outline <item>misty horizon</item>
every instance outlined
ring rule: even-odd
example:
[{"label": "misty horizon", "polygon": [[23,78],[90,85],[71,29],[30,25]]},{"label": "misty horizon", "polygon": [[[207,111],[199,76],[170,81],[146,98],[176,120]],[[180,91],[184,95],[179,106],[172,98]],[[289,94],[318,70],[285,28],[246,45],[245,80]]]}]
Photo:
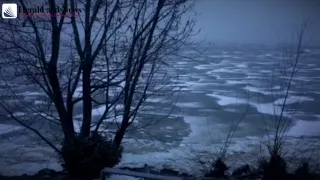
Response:
[{"label": "misty horizon", "polygon": [[315,45],[320,45],[320,1],[316,0],[302,1],[303,0],[283,1],[276,1],[272,0],[268,1],[254,1],[250,0],[242,1],[229,0],[225,1],[217,0],[212,1],[208,0],[198,0],[195,4],[196,19],[197,23],[195,28],[201,30],[193,39],[197,41],[205,41],[213,43],[217,43],[228,44],[232,43],[237,44],[271,44],[285,43],[295,39],[294,34],[298,31],[301,26],[301,24],[307,22],[306,37],[306,44]]}]

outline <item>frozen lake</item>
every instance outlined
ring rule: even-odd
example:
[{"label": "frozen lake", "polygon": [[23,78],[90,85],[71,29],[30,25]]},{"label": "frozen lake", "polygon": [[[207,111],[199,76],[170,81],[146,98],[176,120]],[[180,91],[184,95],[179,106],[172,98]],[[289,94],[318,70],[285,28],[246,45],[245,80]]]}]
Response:
[{"label": "frozen lake", "polygon": [[[183,54],[193,59],[181,58],[171,60],[172,67],[169,73],[178,74],[178,77],[170,79],[171,83],[162,91],[167,92],[174,90],[180,91],[169,98],[154,97],[148,100],[133,127],[147,127],[134,131],[129,131],[124,141],[125,153],[120,166],[129,165],[141,165],[145,163],[156,166],[163,165],[173,166],[179,169],[187,169],[191,167],[179,166],[179,162],[183,163],[189,152],[208,158],[208,154],[216,152],[218,147],[223,143],[229,131],[231,124],[241,119],[239,126],[235,134],[228,153],[230,157],[237,156],[245,159],[245,155],[255,153],[267,131],[272,131],[274,126],[274,117],[280,113],[281,106],[286,87],[282,87],[283,79],[277,70],[282,68],[275,64],[277,51],[264,47],[246,47],[216,47],[200,55],[192,51],[187,51]],[[288,131],[289,140],[292,144],[302,137],[311,144],[318,142],[314,137],[320,137],[320,90],[320,50],[311,48],[306,53],[305,58],[299,62],[299,70],[292,83],[292,87],[287,102],[285,117],[285,121],[290,124]],[[33,173],[38,169],[47,167],[58,168],[57,159],[49,148],[45,146],[43,142],[39,142],[36,137],[15,123],[2,112],[0,131],[1,142],[0,159],[0,167],[4,167],[0,173],[7,174],[23,173],[27,172]],[[26,87],[16,86],[30,105],[41,106],[45,101],[46,97],[42,94]],[[51,138],[55,138],[50,132],[60,131],[56,126],[45,124],[39,120],[31,122]],[[98,117],[104,110],[97,107],[93,113],[94,118]],[[22,117],[26,115],[23,109],[17,108],[16,115]],[[75,117],[75,125],[81,117],[76,110]],[[115,123],[109,127],[113,129]],[[5,88],[3,83],[0,88]],[[105,126],[111,125],[107,122]]]}]

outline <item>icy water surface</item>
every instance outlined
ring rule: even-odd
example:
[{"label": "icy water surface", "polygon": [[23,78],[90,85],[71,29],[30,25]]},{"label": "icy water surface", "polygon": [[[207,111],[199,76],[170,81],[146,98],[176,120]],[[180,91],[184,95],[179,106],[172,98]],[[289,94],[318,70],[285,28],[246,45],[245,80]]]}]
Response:
[{"label": "icy water surface", "polygon": [[[186,151],[190,150],[203,155],[217,151],[217,147],[223,143],[229,131],[231,124],[239,121],[240,123],[234,136],[234,140],[231,144],[228,153],[232,155],[254,151],[259,145],[260,137],[265,137],[266,133],[273,130],[275,116],[280,114],[286,88],[283,84],[284,80],[280,71],[284,65],[277,58],[277,51],[268,48],[250,47],[216,47],[200,55],[192,51],[185,51],[184,54],[193,59],[181,58],[171,60],[172,67],[169,73],[178,74],[175,78],[170,79],[171,83],[162,91],[166,92],[180,91],[169,98],[155,97],[147,100],[146,105],[134,124],[133,128],[140,127],[148,127],[128,132],[124,141],[125,154],[121,165],[139,165],[146,163],[153,165],[173,164],[186,155]],[[318,137],[320,133],[320,111],[319,107],[320,97],[320,49],[310,48],[298,65],[299,69],[292,82],[292,86],[286,104],[287,104],[284,115],[284,121],[289,123],[288,134],[294,142],[296,137]],[[0,166],[14,167],[21,163],[37,166],[37,161],[43,161],[42,167],[44,167],[47,149],[32,148],[39,145],[36,141],[36,137],[27,132],[22,128],[13,123],[5,114],[0,132],[2,147],[1,151],[3,162]],[[43,94],[21,87],[21,96],[26,98],[31,105],[39,106],[47,100]],[[49,131],[55,131],[54,127],[35,121],[36,126],[43,128],[49,137],[53,138]],[[94,119],[98,119],[103,111],[103,106],[93,111]],[[23,109],[17,109],[16,116],[25,116]],[[15,158],[13,152],[22,154],[19,159]],[[76,113],[75,119],[81,120],[81,115]],[[115,127],[107,122],[103,126]],[[28,153],[24,153],[23,148],[28,149]],[[315,139],[309,139],[314,145]],[[50,163],[54,168],[58,165]],[[75,125],[80,124],[75,120]]]}]

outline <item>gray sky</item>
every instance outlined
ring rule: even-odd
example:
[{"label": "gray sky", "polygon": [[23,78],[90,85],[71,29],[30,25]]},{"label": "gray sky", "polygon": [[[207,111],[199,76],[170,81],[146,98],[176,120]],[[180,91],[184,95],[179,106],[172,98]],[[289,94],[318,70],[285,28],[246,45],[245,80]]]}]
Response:
[{"label": "gray sky", "polygon": [[294,32],[296,32],[303,21],[308,19],[308,29],[306,39],[311,40],[311,44],[320,44],[320,0],[197,0],[195,9],[197,13],[201,13],[197,17],[197,28],[201,28],[201,33],[194,38],[201,40],[204,38],[213,42],[240,43],[278,43],[289,40]]}]

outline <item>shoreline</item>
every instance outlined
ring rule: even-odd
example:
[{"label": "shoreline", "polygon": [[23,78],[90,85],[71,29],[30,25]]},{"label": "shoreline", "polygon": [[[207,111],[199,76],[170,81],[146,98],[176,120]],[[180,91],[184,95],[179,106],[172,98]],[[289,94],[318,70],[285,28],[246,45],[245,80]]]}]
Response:
[{"label": "shoreline", "polygon": [[[189,173],[196,174],[200,172],[202,168],[197,160],[201,160],[205,163],[209,163],[214,159],[212,158],[217,152],[218,144],[207,145],[206,147],[196,144],[190,145],[186,144],[182,144],[177,148],[173,148],[168,151],[143,153],[136,154],[128,152],[125,147],[122,160],[116,167],[140,168],[144,164],[157,168],[157,169],[168,168],[184,173],[188,172]],[[44,144],[33,143],[17,144],[10,142],[5,143],[1,142],[1,147],[5,147],[0,150],[2,155],[0,156],[1,160],[0,166],[5,168],[1,169],[0,174],[7,175],[12,175],[33,174],[44,168],[50,168],[58,171],[63,170],[59,163],[59,158],[54,153],[52,149]],[[227,153],[226,164],[231,166],[235,164],[240,165],[254,163],[260,156],[266,156],[266,147],[260,148],[262,138],[256,137],[247,137],[245,138],[234,138],[232,143]],[[294,153],[305,153],[304,155],[316,158],[316,156],[312,156],[312,149],[319,148],[320,146],[319,141],[320,137],[288,137],[285,149],[290,150]]]}]

